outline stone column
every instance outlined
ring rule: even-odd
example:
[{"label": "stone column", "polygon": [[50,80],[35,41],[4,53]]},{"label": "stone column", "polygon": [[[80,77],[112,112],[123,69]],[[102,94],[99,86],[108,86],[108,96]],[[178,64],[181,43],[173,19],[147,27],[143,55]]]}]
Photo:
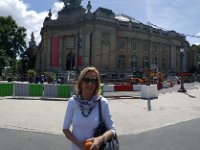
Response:
[{"label": "stone column", "polygon": [[90,36],[91,32],[89,30],[86,34],[85,45],[84,43],[85,47],[83,54],[84,55],[83,59],[84,57],[84,66],[88,66],[89,65],[90,53]]},{"label": "stone column", "polygon": [[176,65],[176,46],[175,45],[171,45],[170,53],[171,57],[171,60],[169,60],[170,64],[170,67],[172,71],[176,71],[177,70]]},{"label": "stone column", "polygon": [[59,60],[58,71],[62,71],[63,59],[62,60],[63,56],[62,57],[63,54],[63,50],[64,52],[63,45],[63,36],[61,35],[59,35]]},{"label": "stone column", "polygon": [[128,47],[127,56],[126,54],[127,65],[126,65],[128,70],[132,70],[130,71],[132,72],[134,68],[132,68],[131,63],[131,58],[133,53],[132,52],[132,44],[133,38],[132,37],[128,37],[128,44],[127,42]]},{"label": "stone column", "polygon": [[47,56],[43,56],[46,57],[47,61],[46,64],[46,68],[47,70],[51,70],[51,66],[52,56],[52,36],[49,36],[47,39],[46,55]]},{"label": "stone column", "polygon": [[186,53],[187,55],[186,48],[183,53],[183,71],[186,72],[187,68],[187,64],[186,66],[187,61],[187,57]]}]

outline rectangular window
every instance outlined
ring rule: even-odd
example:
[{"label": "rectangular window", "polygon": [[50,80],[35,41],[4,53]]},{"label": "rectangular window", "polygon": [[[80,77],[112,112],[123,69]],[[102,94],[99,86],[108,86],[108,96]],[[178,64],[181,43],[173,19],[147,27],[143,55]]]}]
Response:
[{"label": "rectangular window", "polygon": [[143,46],[143,50],[144,52],[148,52],[148,42],[144,42]]},{"label": "rectangular window", "polygon": [[137,69],[137,56],[134,52],[134,54],[132,54],[131,61],[131,67],[135,69],[136,67]]},{"label": "rectangular window", "polygon": [[143,68],[149,67],[148,57],[147,56],[143,56]]},{"label": "rectangular window", "polygon": [[166,53],[166,49],[164,44],[162,47],[162,55],[165,55]]},{"label": "rectangular window", "polygon": [[67,37],[67,48],[75,48],[75,38],[71,36]]},{"label": "rectangular window", "polygon": [[165,63],[162,63],[162,69],[165,70],[166,68],[166,67]]},{"label": "rectangular window", "polygon": [[158,64],[158,58],[155,56],[153,56],[153,60],[152,60],[154,65],[157,66]]},{"label": "rectangular window", "polygon": [[125,49],[126,47],[126,39],[124,38],[120,38],[118,44],[118,48],[121,49]]},{"label": "rectangular window", "polygon": [[155,44],[154,43],[153,48],[152,54],[157,54],[157,45]]},{"label": "rectangular window", "polygon": [[120,69],[125,68],[125,55],[119,55],[118,58],[118,68],[122,68]]}]

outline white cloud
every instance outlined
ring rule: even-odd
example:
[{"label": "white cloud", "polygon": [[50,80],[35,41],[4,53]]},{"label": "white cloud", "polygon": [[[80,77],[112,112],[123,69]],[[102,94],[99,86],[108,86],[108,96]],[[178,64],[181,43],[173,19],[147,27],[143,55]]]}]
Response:
[{"label": "white cloud", "polygon": [[59,11],[63,8],[64,4],[62,3],[54,3],[52,10],[52,15],[53,13],[52,18],[52,19],[56,19],[57,17],[58,11]]},{"label": "white cloud", "polygon": [[[39,43],[41,39],[40,35],[40,31],[43,25],[43,22],[45,18],[48,14],[48,11],[46,11],[38,13],[36,11],[27,9],[29,8],[28,4],[25,4],[23,1],[19,0],[0,0],[0,15],[2,16],[6,16],[11,15],[16,22],[18,26],[22,26],[26,28],[27,30],[27,35],[26,39],[27,43],[31,40],[30,39],[31,32],[34,32],[35,38],[37,44]],[[53,14],[52,18],[56,18],[57,13],[63,6],[63,4],[61,3],[55,3],[52,10],[52,14]]]}]

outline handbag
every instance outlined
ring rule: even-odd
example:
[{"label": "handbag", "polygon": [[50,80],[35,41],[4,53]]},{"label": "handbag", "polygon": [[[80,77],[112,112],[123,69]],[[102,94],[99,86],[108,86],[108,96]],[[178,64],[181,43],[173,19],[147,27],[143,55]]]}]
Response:
[{"label": "handbag", "polygon": [[[95,137],[99,136],[103,134],[107,131],[107,128],[104,122],[103,121],[102,115],[101,102],[101,98],[98,103],[99,107],[99,124],[95,131],[94,136]],[[118,138],[116,133],[115,136],[111,139],[107,141],[105,142],[107,143],[102,144],[99,150],[119,150],[119,143]]]}]

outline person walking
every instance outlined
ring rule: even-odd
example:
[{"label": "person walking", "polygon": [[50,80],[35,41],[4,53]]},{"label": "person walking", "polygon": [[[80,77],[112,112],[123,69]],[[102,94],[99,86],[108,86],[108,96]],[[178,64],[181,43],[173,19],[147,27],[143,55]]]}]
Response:
[{"label": "person walking", "polygon": [[[76,95],[74,95],[69,99],[64,119],[63,128],[63,132],[67,139],[71,141],[72,145],[70,150],[86,150],[84,143],[91,140],[92,144],[89,150],[98,150],[103,143],[115,136],[116,131],[115,127],[109,107],[108,100],[100,94],[101,84],[99,72],[95,67],[85,67],[81,72],[78,79],[76,87]],[[97,137],[93,137],[95,130],[99,124],[99,109],[98,105],[99,99],[102,107],[102,117],[108,130],[102,135]]]}]

